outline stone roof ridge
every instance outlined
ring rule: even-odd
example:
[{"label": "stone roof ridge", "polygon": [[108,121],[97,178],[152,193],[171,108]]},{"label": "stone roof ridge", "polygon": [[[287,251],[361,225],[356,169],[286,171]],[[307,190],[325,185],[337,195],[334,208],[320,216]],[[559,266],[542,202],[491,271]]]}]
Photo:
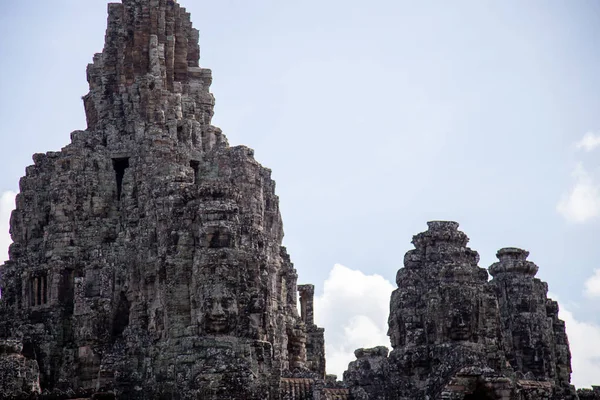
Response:
[{"label": "stone roof ridge", "polygon": [[467,246],[469,239],[467,235],[458,229],[459,223],[452,221],[428,221],[428,230],[413,236],[412,242],[415,248],[406,252],[404,260],[404,266],[408,268],[421,268],[427,266],[437,269],[444,265],[464,268],[465,271],[470,270],[477,266],[479,262],[479,254]]},{"label": "stone roof ridge", "polygon": [[437,220],[431,220],[433,221],[428,221],[427,224],[430,230],[451,230],[455,231],[458,230],[459,224],[459,223],[455,221]]},{"label": "stone roof ridge", "polygon": [[447,242],[459,247],[466,247],[469,240],[466,234],[458,229],[459,225],[457,222],[451,221],[427,221],[428,230],[413,236],[412,242],[417,249],[423,248],[430,244],[434,244],[437,242]]},{"label": "stone roof ridge", "polygon": [[534,263],[527,260],[529,253],[528,251],[514,247],[507,247],[499,250],[496,255],[499,261],[493,264],[489,268],[489,273],[494,277],[504,274],[515,275],[534,278],[540,268]]},{"label": "stone roof ridge", "polygon": [[389,353],[389,349],[385,346],[378,346],[371,348],[360,348],[355,350],[354,354],[357,359],[368,357],[383,357],[383,358],[387,357]]},{"label": "stone roof ridge", "polygon": [[[83,98],[86,115],[88,130],[105,131],[115,130],[110,125],[118,126],[118,130],[139,137],[141,123],[173,130],[183,139],[194,136],[194,142],[201,142],[196,138],[201,132],[205,139],[203,145],[205,150],[214,145],[212,137],[222,136],[210,123],[213,114],[214,99],[209,90],[212,80],[212,70],[200,67],[199,31],[193,27],[190,14],[174,0],[123,0],[123,3],[108,3],[108,20],[103,51],[95,55],[92,63],[87,66],[87,77],[90,92]],[[184,124],[177,121],[191,121]]]}]

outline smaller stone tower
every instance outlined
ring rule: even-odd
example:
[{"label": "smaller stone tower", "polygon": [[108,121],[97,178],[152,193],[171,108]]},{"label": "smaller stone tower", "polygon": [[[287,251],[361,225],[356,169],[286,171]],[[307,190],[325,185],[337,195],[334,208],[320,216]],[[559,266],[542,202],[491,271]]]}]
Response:
[{"label": "smaller stone tower", "polygon": [[[499,340],[500,319],[496,296],[492,289],[487,285],[488,275],[485,269],[478,267],[479,254],[467,247],[468,237],[458,229],[458,222],[434,221],[428,223],[429,229],[413,237],[414,250],[407,252],[404,259],[404,267],[398,271],[396,279],[398,287],[391,295],[388,333],[393,349],[388,358],[382,361],[387,352],[381,349],[376,351],[357,351],[358,361],[350,365],[345,377],[355,398],[365,394],[370,398],[395,399],[438,398],[444,387],[463,368],[469,365],[501,372],[507,367]],[[368,361],[371,372],[376,364],[380,376],[371,377],[367,380],[362,379],[361,366]],[[385,390],[366,382],[383,381]]]},{"label": "smaller stone tower", "polygon": [[485,269],[478,267],[479,257],[478,253],[467,247],[468,237],[458,229],[458,223],[443,221],[428,222],[429,230],[413,237],[414,250],[407,252],[404,260],[405,268],[399,270],[396,279],[399,288],[393,292],[390,304],[389,333],[393,349],[390,355],[390,370],[402,377],[413,396],[434,398],[453,375],[465,366],[470,365],[490,367],[497,371],[502,371],[505,364],[498,337],[500,319],[495,295],[487,285],[488,275]]},{"label": "smaller stone tower", "polygon": [[489,271],[493,278],[490,284],[494,289],[499,303],[504,339],[504,349],[511,367],[516,371],[519,378],[538,381],[549,381],[555,383],[554,388],[555,396],[574,396],[574,390],[570,384],[571,366],[569,345],[563,321],[558,318],[558,304],[547,297],[548,284],[534,277],[538,271],[538,265],[526,260],[530,252],[517,248],[503,248],[496,253],[499,261],[490,266]]},{"label": "smaller stone tower", "polygon": [[306,347],[307,357],[306,356],[308,369],[318,374],[321,378],[325,378],[326,369],[325,356],[324,329],[317,326],[314,322],[314,285],[310,284],[298,285],[298,289],[300,297],[300,307],[301,317],[306,327],[307,337]]},{"label": "smaller stone tower", "polygon": [[[576,400],[578,395],[570,382],[570,352],[564,322],[558,319],[558,304],[547,297],[548,285],[535,277],[539,267],[527,260],[528,252],[517,248],[505,248],[498,251],[499,261],[488,269],[494,280],[489,281],[486,270],[477,266],[479,259],[478,253],[467,247],[468,237],[459,230],[456,222],[434,221],[428,223],[430,229],[413,237],[414,249],[407,252],[396,279],[398,287],[391,295],[388,332],[393,350],[388,354],[387,348],[359,349],[355,352],[357,360],[350,363],[343,379],[353,399],[386,400],[432,399],[455,400],[479,399],[488,400]],[[596,398],[598,390],[579,390],[580,398]]]}]

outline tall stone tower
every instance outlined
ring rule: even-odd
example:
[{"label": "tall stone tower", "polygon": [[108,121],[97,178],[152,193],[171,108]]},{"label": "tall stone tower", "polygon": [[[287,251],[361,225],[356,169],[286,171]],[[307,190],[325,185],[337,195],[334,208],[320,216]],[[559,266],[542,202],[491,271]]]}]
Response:
[{"label": "tall stone tower", "polygon": [[485,269],[478,267],[479,257],[478,253],[467,247],[468,237],[458,229],[456,222],[434,221],[428,223],[429,229],[413,237],[415,248],[405,255],[404,267],[398,271],[397,278],[398,289],[393,293],[390,304],[389,333],[393,349],[390,355],[390,372],[399,376],[400,380],[405,382],[398,390],[403,391],[405,397],[437,398],[451,377],[466,366],[489,367],[501,372],[505,369],[505,361],[498,339],[500,320],[495,294],[487,285],[488,274]]},{"label": "tall stone tower", "polygon": [[251,148],[229,147],[223,133],[211,124],[214,102],[210,89],[211,71],[199,66],[198,30],[193,29],[188,12],[173,0],[123,0],[123,4],[109,4],[105,48],[86,69],[90,90],[84,98],[88,129],[71,133],[71,143],[60,151],[35,155],[22,180],[11,222],[10,261],[1,267],[0,336],[5,361],[10,356],[18,369],[0,363],[0,382],[20,376],[13,393],[43,392],[57,398],[106,392],[128,399],[276,399],[281,376],[291,370],[324,375],[324,359],[311,354],[307,365],[307,328],[297,310],[297,274],[282,244],[283,230],[274,183],[268,170],[254,160]]}]

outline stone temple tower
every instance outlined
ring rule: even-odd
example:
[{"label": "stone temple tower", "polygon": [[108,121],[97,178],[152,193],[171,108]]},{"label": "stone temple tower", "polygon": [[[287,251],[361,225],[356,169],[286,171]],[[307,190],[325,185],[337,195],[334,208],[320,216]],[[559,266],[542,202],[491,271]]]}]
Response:
[{"label": "stone temple tower", "polygon": [[516,248],[502,248],[497,253],[498,261],[488,268],[493,278],[490,283],[497,295],[501,315],[504,347],[509,363],[523,379],[550,381],[555,382],[555,394],[568,398],[571,394],[570,380],[571,368],[571,356],[564,322],[558,318],[558,304],[547,297],[548,284],[534,277],[538,271],[537,265],[527,259],[529,252]]},{"label": "stone temple tower", "polygon": [[[14,393],[43,393],[59,398],[96,393],[111,393],[127,399],[179,398],[226,399],[277,399],[281,377],[299,370],[306,376],[324,378],[324,357],[307,352],[307,326],[297,311],[297,274],[282,244],[283,230],[274,183],[268,170],[254,160],[251,148],[229,147],[223,133],[211,124],[214,102],[210,89],[212,71],[199,66],[198,31],[192,27],[188,12],[173,0],[125,0],[108,6],[108,25],[103,53],[96,54],[86,73],[90,89],[84,100],[88,129],[71,133],[71,143],[58,152],[35,155],[22,180],[11,222],[10,261],[1,267],[3,297],[0,303],[0,362],[0,382],[12,382]],[[322,351],[322,332],[310,324],[312,348]]]},{"label": "stone temple tower", "polygon": [[392,294],[390,302],[389,331],[392,349],[388,356],[388,348],[358,349],[355,354],[358,360],[351,362],[343,377],[352,399],[387,400],[437,399],[454,400],[567,400],[600,398],[599,388],[576,391],[570,384],[570,355],[564,322],[558,319],[558,303],[547,298],[547,284],[534,277],[539,267],[527,260],[528,252],[517,248],[505,248],[498,251],[499,261],[488,269],[493,278],[490,282],[487,271],[477,266],[479,259],[478,253],[466,246],[469,239],[458,227],[457,222],[433,221],[428,223],[428,230],[413,236],[414,249],[406,252],[404,266],[397,273],[398,288]]},{"label": "stone temple tower", "polygon": [[314,285],[297,285],[297,273],[282,243],[283,231],[274,181],[246,146],[230,147],[221,131],[212,125],[214,99],[210,91],[211,71],[199,66],[198,30],[193,29],[188,12],[173,0],[126,0],[109,6],[105,46],[88,67],[89,93],[83,97],[88,129],[71,133],[71,142],[60,151],[33,155],[34,164],[26,169],[11,219],[10,259],[0,269],[0,400],[444,400],[600,400],[600,388],[576,391],[570,384],[570,352],[564,324],[558,317],[558,304],[547,298],[547,285],[535,277],[538,268],[523,249],[505,248],[497,252],[499,261],[486,270],[478,266],[479,254],[467,246],[469,240],[454,221],[431,221],[426,231],[413,236],[414,249],[406,253],[390,302],[389,333],[392,348],[358,349],[341,382],[326,373],[323,329],[315,324]]}]

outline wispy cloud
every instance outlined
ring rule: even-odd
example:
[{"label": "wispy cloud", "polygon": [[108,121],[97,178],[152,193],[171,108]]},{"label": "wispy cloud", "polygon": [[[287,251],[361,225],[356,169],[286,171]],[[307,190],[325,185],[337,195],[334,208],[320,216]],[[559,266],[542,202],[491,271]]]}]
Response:
[{"label": "wispy cloud", "polygon": [[15,205],[15,199],[16,193],[7,190],[0,195],[0,263],[8,259],[8,248],[12,241],[9,234],[9,227],[10,215]]},{"label": "wispy cloud", "polygon": [[600,147],[600,133],[587,132],[580,141],[576,143],[576,149],[582,149],[588,152],[592,151],[598,147]]},{"label": "wispy cloud", "polygon": [[584,292],[587,297],[600,297],[600,269],[596,269],[591,277],[587,279],[584,284],[584,288],[585,288]]},{"label": "wispy cloud", "polygon": [[580,162],[576,167],[572,174],[575,182],[569,192],[561,200],[557,206],[557,211],[566,219],[571,222],[582,223],[592,219],[600,215],[600,186],[584,167]]}]

